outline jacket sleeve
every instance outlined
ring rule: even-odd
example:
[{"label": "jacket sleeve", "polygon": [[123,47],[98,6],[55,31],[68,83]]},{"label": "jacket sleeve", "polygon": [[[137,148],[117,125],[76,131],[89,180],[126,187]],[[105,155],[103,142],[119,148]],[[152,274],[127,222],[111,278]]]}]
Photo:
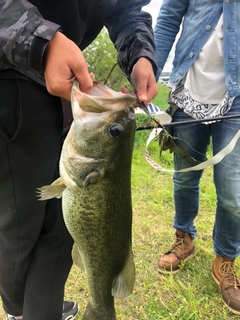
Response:
[{"label": "jacket sleeve", "polygon": [[2,69],[9,68],[18,68],[28,70],[32,70],[38,73],[42,74],[43,72],[42,68],[43,54],[48,42],[60,27],[60,26],[52,22],[43,19],[37,8],[25,0],[0,0],[0,66]]},{"label": "jacket sleeve", "polygon": [[111,13],[111,17],[106,19],[106,23],[105,24],[108,30],[110,37],[118,52],[118,62],[125,75],[129,78],[133,67],[137,60],[141,57],[149,59],[152,64],[155,75],[157,72],[157,67],[154,50],[155,49],[153,37],[152,23],[152,19],[150,14],[141,10],[142,6],[146,5],[151,1],[147,0],[118,0],[113,13]]},{"label": "jacket sleeve", "polygon": [[163,0],[156,23],[154,30],[154,38],[156,49],[156,54],[157,64],[159,68],[157,75],[157,79],[158,79],[162,71],[169,54],[179,31],[182,20],[188,8],[189,0]]}]

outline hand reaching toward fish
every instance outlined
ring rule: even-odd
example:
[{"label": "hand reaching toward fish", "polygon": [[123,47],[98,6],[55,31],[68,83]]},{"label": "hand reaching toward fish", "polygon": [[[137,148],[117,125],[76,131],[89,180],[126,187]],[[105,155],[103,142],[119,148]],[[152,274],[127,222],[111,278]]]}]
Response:
[{"label": "hand reaching toward fish", "polygon": [[80,84],[80,88],[82,92],[87,93],[91,93],[93,85],[93,81],[88,71],[88,65],[81,51],[76,44],[61,33],[61,32],[57,32],[49,42],[44,55],[44,73],[46,84],[47,89],[50,94],[64,98],[70,101],[70,95],[73,81],[76,76]]},{"label": "hand reaching toward fish", "polygon": [[143,102],[147,104],[157,95],[158,91],[158,89],[156,81],[151,62],[147,59],[142,57],[142,58],[138,59],[138,60],[134,66],[131,74],[132,86],[139,101]]}]

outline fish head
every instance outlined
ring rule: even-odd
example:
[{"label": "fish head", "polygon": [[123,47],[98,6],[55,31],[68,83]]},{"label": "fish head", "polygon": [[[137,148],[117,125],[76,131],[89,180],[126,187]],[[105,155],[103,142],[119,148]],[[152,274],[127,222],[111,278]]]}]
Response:
[{"label": "fish head", "polygon": [[100,84],[94,84],[91,96],[80,91],[78,82],[75,80],[73,84],[71,95],[71,101],[73,117],[73,122],[64,144],[60,164],[60,172],[68,174],[68,178],[72,179],[77,186],[84,186],[90,183],[95,183],[118,167],[120,169],[124,167],[130,167],[136,126],[134,109],[133,104],[135,97],[118,92]]}]

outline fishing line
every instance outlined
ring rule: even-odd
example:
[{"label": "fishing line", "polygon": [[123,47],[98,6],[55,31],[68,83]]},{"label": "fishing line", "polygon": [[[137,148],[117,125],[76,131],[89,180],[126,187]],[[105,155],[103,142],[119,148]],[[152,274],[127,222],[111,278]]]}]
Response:
[{"label": "fishing line", "polygon": [[[216,155],[209,159],[200,163],[184,169],[178,170],[168,170],[164,168],[157,163],[152,160],[149,154],[148,149],[148,145],[153,138],[156,138],[156,131],[154,137],[152,138],[150,134],[146,144],[145,156],[147,161],[153,167],[157,170],[168,172],[185,172],[198,170],[202,170],[206,168],[211,165],[214,165],[218,163],[228,154],[233,150],[240,136],[240,129],[227,146],[220,151]],[[202,122],[200,123],[210,122],[208,121],[215,122],[221,120],[232,119],[240,117],[240,114],[231,115],[213,118],[201,119],[197,119],[185,121],[174,122],[170,122],[165,124],[160,124],[158,127],[150,125],[142,127],[138,127],[137,130],[144,130],[153,129],[163,131],[165,127],[178,125],[183,124],[183,125],[188,124],[197,123]],[[196,152],[192,147],[188,144],[190,148]],[[170,137],[173,139],[176,137]],[[182,140],[186,143],[188,142]]]},{"label": "fishing line", "polygon": [[[234,114],[232,115],[228,115],[214,118],[198,119],[183,121],[173,122],[162,124],[159,123],[159,127],[156,128],[162,128],[163,128],[180,125],[199,123],[203,123],[211,121],[217,121],[229,119],[238,118],[240,117],[240,114]],[[150,125],[146,126],[140,126],[135,130],[150,130],[155,128],[157,127]]]},{"label": "fishing line", "polygon": [[182,141],[188,145],[190,149],[196,153],[199,153],[197,154],[201,155],[205,156],[206,155],[194,149],[187,140],[177,137],[173,136],[171,136],[173,140],[178,140]]}]

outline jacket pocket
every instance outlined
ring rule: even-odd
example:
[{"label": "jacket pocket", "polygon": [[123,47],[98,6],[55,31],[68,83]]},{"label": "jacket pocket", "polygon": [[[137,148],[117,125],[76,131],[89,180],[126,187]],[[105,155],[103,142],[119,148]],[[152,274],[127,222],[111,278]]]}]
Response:
[{"label": "jacket pocket", "polygon": [[5,142],[10,142],[16,137],[21,125],[21,113],[19,108],[21,101],[21,97],[19,87],[19,81],[15,79],[0,79],[0,135]]}]

